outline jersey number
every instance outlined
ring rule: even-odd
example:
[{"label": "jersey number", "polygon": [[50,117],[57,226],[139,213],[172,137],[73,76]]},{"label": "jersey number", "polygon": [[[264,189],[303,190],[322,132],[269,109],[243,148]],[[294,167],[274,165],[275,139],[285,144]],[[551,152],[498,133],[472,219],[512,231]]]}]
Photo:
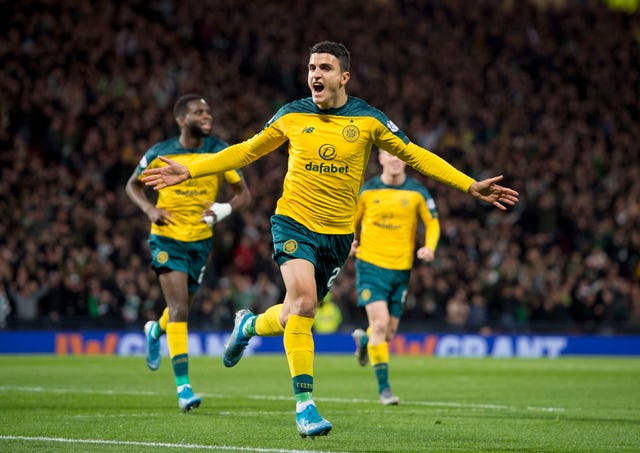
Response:
[{"label": "jersey number", "polygon": [[341,270],[341,268],[339,267],[335,267],[330,277],[327,281],[327,289],[330,289],[333,284],[335,280],[338,276]]},{"label": "jersey number", "polygon": [[203,266],[201,270],[197,281],[198,285],[200,285],[201,284],[205,273],[206,266],[207,265]]}]

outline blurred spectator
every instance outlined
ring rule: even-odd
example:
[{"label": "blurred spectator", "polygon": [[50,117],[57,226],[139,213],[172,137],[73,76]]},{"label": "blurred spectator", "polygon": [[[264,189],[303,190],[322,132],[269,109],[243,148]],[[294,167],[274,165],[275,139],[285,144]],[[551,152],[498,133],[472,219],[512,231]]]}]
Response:
[{"label": "blurred spectator", "polygon": [[470,311],[470,307],[465,290],[460,288],[447,300],[446,311],[446,322],[449,328],[453,330],[463,330],[468,321]]},{"label": "blurred spectator", "polygon": [[0,328],[4,328],[6,325],[6,321],[8,316],[11,312],[11,308],[8,296],[3,283],[0,281]]},{"label": "blurred spectator", "polygon": [[328,292],[320,304],[317,310],[313,326],[313,331],[317,333],[324,334],[334,333],[338,331],[342,322],[342,314],[339,306],[334,302],[332,293]]}]

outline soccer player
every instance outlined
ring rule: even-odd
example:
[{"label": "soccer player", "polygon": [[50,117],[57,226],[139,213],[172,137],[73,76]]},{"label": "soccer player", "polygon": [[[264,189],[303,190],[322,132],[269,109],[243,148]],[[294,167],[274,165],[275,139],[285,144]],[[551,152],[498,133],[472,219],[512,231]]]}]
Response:
[{"label": "soccer player", "polygon": [[354,224],[357,236],[352,243],[351,254],[356,256],[356,282],[359,306],[365,308],[369,326],[366,332],[362,329],[357,329],[352,333],[356,344],[356,355],[360,365],[365,366],[370,358],[377,381],[380,401],[384,405],[399,405],[399,398],[392,393],[388,378],[389,362],[389,350],[388,343],[394,336],[398,328],[408,290],[411,269],[413,264],[418,219],[422,221],[426,229],[424,245],[416,251],[417,258],[427,262],[432,261],[440,235],[440,226],[434,200],[428,190],[415,179],[407,175],[405,162],[383,150],[379,150],[378,160],[382,168],[381,174],[367,181],[360,190]]},{"label": "soccer player", "polygon": [[[167,305],[158,321],[148,321],[144,328],[147,341],[146,363],[151,370],[157,370],[160,365],[160,337],[166,333],[177,389],[179,407],[185,412],[200,406],[201,398],[193,393],[188,374],[188,318],[194,295],[200,285],[212,243],[212,224],[221,220],[232,212],[249,204],[251,196],[240,171],[234,170],[213,174],[160,190],[155,205],[145,194],[145,186],[139,177],[143,170],[164,165],[160,157],[169,156],[181,163],[190,164],[198,157],[204,155],[212,156],[229,145],[211,136],[212,118],[210,106],[200,95],[189,94],[179,98],[174,105],[174,116],[180,129],[180,135],[154,145],[144,155],[126,184],[126,191],[131,200],[145,213],[151,222],[151,229],[148,241],[152,257],[152,267],[156,273]],[[214,203],[224,180],[230,185],[234,195],[228,203]]]},{"label": "soccer player", "polygon": [[275,214],[271,217],[274,257],[279,266],[286,290],[283,303],[274,305],[258,316],[241,309],[236,315],[234,328],[225,349],[223,363],[230,368],[238,362],[251,337],[282,335],[295,395],[297,429],[302,437],[326,435],[332,428],[332,423],[320,416],[312,397],[314,346],[312,330],[316,309],[337,276],[349,254],[353,237],[353,223],[358,194],[373,144],[397,156],[422,173],[504,210],[518,201],[518,192],[498,184],[502,176],[476,181],[458,170],[436,155],[410,142],[406,135],[383,113],[360,99],[346,95],[346,87],[350,78],[350,53],[342,43],[323,41],[312,46],[308,62],[308,85],[312,96],[283,105],[268,122],[263,130],[244,142],[234,145],[217,154],[187,165],[161,157],[168,165],[144,171],[141,179],[148,185],[160,189],[186,180],[245,166],[288,142],[288,167],[283,184],[283,193],[278,201]]}]

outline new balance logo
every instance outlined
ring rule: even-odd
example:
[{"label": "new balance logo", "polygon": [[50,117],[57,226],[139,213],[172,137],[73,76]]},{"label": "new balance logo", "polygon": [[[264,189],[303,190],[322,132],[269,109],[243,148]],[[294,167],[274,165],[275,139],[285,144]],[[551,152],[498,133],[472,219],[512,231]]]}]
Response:
[{"label": "new balance logo", "polygon": [[305,127],[302,132],[304,133],[308,133],[309,134],[313,133],[314,129],[314,127]]}]

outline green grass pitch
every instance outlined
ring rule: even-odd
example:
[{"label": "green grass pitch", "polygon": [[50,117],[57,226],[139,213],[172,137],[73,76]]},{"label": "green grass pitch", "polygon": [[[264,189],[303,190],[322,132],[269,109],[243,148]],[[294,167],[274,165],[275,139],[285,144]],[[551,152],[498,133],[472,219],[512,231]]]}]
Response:
[{"label": "green grass pitch", "polygon": [[178,408],[170,362],[165,356],[158,372],[147,371],[143,357],[89,356],[0,356],[0,452],[150,452],[216,451],[269,452],[640,452],[640,360],[632,358],[489,359],[469,359],[392,356],[390,377],[395,393],[402,397],[399,407],[382,407],[378,401],[372,369],[359,367],[351,355],[316,355],[314,398],[322,415],[333,423],[335,429],[326,437],[301,439],[296,432],[291,382],[284,355],[259,355],[244,358],[234,369],[224,368],[219,357],[195,357],[190,360],[191,381],[195,391],[202,396],[202,406],[185,415]]}]

